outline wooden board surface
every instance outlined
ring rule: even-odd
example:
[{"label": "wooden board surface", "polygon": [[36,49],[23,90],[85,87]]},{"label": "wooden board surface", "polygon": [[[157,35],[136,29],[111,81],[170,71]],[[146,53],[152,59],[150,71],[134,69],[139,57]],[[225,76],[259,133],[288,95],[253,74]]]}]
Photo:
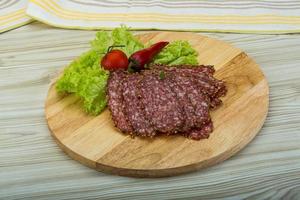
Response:
[{"label": "wooden board surface", "polygon": [[113,125],[110,114],[107,110],[97,117],[90,116],[83,112],[80,101],[72,95],[62,97],[58,95],[53,84],[49,90],[45,108],[47,122],[54,138],[62,149],[74,159],[97,170],[121,175],[145,177],[155,177],[175,175],[195,170],[216,164],[228,158],[237,152],[252,140],[259,131],[262,126],[267,114],[269,99],[269,91],[267,82],[258,65],[241,50],[224,42],[204,36],[188,33],[161,32],[157,33],[145,34],[138,37],[144,42],[166,40],[170,41],[179,39],[188,40],[199,53],[199,64],[215,64],[217,78],[225,80],[228,88],[228,94],[223,98],[224,104],[218,109],[212,112],[212,117],[215,129],[209,139],[198,141],[190,140],[179,136],[159,137],[152,139],[131,138],[119,132]]},{"label": "wooden board surface", "polygon": [[[36,22],[21,28],[0,34],[0,138],[0,199],[22,199],[26,200],[39,199],[53,200],[62,199],[116,199],[120,200],[137,199],[157,200],[176,199],[269,199],[267,198],[300,200],[300,86],[300,70],[299,66],[300,58],[300,38],[298,34],[286,35],[257,35],[251,34],[205,33],[201,34],[229,42],[242,49],[258,63],[267,78],[270,89],[270,104],[267,118],[259,134],[241,151],[225,161],[212,167],[178,176],[163,178],[131,178],[103,173],[82,165],[65,154],[58,146],[51,135],[45,119],[44,106],[50,82],[56,73],[78,56],[90,48],[89,41],[95,37],[96,31],[87,31],[58,29]],[[137,34],[143,33],[138,30]]]}]

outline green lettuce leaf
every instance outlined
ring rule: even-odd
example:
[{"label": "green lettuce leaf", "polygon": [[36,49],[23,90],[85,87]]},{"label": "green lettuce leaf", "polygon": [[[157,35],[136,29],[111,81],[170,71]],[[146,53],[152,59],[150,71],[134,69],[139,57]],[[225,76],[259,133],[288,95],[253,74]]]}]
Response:
[{"label": "green lettuce leaf", "polygon": [[168,45],[154,58],[153,63],[158,64],[174,65],[178,65],[187,64],[194,65],[198,64],[197,58],[198,54],[196,50],[192,48],[192,47],[187,41],[183,41],[180,40],[172,42]]},{"label": "green lettuce leaf", "polygon": [[124,47],[120,47],[128,56],[144,47],[144,45],[137,40],[127,28],[123,26],[115,29],[110,33],[103,31],[97,32],[95,39],[91,43],[91,50],[84,53],[78,58],[72,62],[66,67],[62,76],[56,83],[56,88],[59,93],[73,93],[81,98],[85,111],[91,114],[96,115],[100,113],[105,107],[107,103],[106,94],[106,86],[109,72],[100,67],[100,61],[107,51],[108,47],[112,45],[124,45]]}]

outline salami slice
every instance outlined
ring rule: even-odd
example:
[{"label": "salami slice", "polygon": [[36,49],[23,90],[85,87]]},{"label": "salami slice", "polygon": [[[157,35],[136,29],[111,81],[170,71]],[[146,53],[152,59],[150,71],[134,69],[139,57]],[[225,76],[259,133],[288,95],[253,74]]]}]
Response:
[{"label": "salami slice", "polygon": [[213,131],[213,124],[211,120],[209,121],[201,127],[199,128],[195,128],[185,134],[188,137],[192,139],[197,140],[208,138],[210,133]]},{"label": "salami slice", "polygon": [[150,136],[150,137],[154,136],[156,132],[154,128],[151,124],[148,117],[142,101],[139,99],[141,98],[140,89],[138,86],[142,78],[142,76],[138,74],[132,74],[128,76],[127,76],[123,82],[123,94],[125,108],[125,112],[133,128],[133,132],[137,135],[144,136]]},{"label": "salami slice", "polygon": [[[199,89],[195,83],[195,81],[193,78],[189,78],[185,76],[182,76],[181,74],[174,71],[169,71],[171,72],[165,72],[171,76],[173,81],[177,83],[177,85],[181,86],[185,92],[185,94],[189,101],[185,108],[187,113],[190,118],[186,123],[185,126],[186,124],[185,130],[191,129],[191,128],[195,127],[199,127],[209,119],[209,98],[204,94],[200,92],[199,93]],[[192,107],[193,109],[190,108]]]},{"label": "salami slice", "polygon": [[108,82],[107,87],[107,89],[108,107],[111,113],[113,121],[114,121],[116,127],[125,133],[131,133],[133,130],[131,125],[127,117],[124,112],[125,107],[122,94],[123,87],[122,84],[126,76],[126,72],[119,70],[121,71],[117,71],[111,72]]},{"label": "salami slice", "polygon": [[156,130],[163,133],[172,134],[180,131],[183,125],[184,121],[184,117],[182,113],[181,108],[177,99],[176,94],[172,90],[167,79],[161,78],[160,74],[154,71],[148,71],[148,73],[144,72],[143,74],[143,78],[140,83],[141,95],[141,101],[145,108],[145,113],[147,118],[150,119],[152,124]]}]

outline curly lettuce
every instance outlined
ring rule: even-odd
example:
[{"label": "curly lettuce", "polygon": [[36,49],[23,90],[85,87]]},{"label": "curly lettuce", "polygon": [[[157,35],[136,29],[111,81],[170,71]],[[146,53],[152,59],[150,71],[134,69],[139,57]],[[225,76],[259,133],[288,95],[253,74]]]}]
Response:
[{"label": "curly lettuce", "polygon": [[100,67],[100,61],[105,54],[109,46],[114,45],[124,45],[124,47],[120,47],[128,56],[144,47],[144,45],[138,41],[126,27],[115,28],[111,33],[103,31],[98,32],[95,39],[91,43],[91,49],[72,62],[66,67],[62,76],[56,83],[56,88],[59,93],[72,93],[80,97],[81,101],[82,99],[84,110],[90,114],[97,115],[104,109],[107,103],[106,94],[106,86],[109,72]]},{"label": "curly lettuce", "polygon": [[194,65],[198,64],[197,58],[198,54],[196,50],[192,48],[192,47],[187,41],[183,41],[179,40],[171,43],[167,46],[154,58],[153,63],[157,64],[176,65],[180,65],[187,64]]}]

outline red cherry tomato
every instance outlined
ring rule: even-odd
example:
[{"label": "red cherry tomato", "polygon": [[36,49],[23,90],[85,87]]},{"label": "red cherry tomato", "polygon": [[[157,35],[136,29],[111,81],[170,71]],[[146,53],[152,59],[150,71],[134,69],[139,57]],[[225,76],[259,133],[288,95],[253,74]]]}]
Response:
[{"label": "red cherry tomato", "polygon": [[126,55],[123,51],[119,50],[110,50],[112,51],[108,51],[108,53],[103,57],[101,61],[101,65],[104,69],[112,71],[113,70],[120,69],[124,69],[125,71],[128,67],[128,63],[129,65],[128,59]]}]

